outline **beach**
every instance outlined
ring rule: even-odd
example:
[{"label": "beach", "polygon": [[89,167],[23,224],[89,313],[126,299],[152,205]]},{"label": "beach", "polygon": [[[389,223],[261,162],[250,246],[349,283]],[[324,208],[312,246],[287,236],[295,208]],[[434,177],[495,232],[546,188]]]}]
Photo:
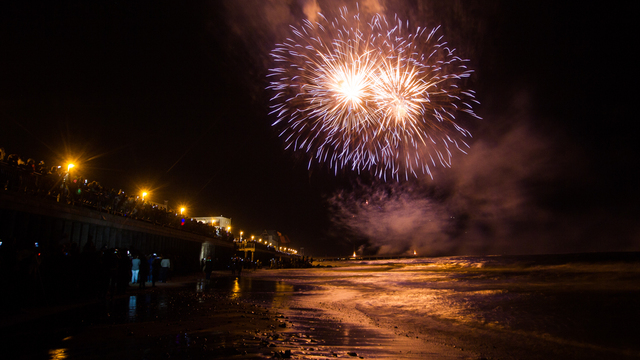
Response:
[{"label": "beach", "polygon": [[339,358],[396,359],[635,359],[640,357],[640,351],[634,339],[637,332],[638,268],[636,260],[578,261],[573,260],[549,262],[486,258],[458,257],[419,260],[327,263],[309,269],[263,269],[244,271],[241,276],[232,276],[230,272],[215,272],[208,282],[201,273],[180,277],[144,290],[133,287],[107,301],[72,304],[44,309],[26,309],[3,320],[1,329],[13,359],[165,359],[258,359],[277,358],[318,359]]},{"label": "beach", "polygon": [[[281,282],[261,279],[278,271],[259,270],[254,272],[246,271],[238,277],[222,272],[214,273],[209,282],[200,274],[181,277],[155,287],[141,290],[132,285],[125,295],[117,295],[105,302],[89,302],[42,308],[23,309],[3,319],[1,329],[8,346],[5,351],[13,359],[195,359],[340,358],[415,359],[424,358],[426,349],[419,340],[369,325],[331,316],[314,309],[296,307],[292,299],[300,290]],[[448,347],[431,347],[432,359],[460,359],[469,358]]]},{"label": "beach", "polygon": [[513,359],[640,359],[640,350],[635,337],[639,330],[640,312],[636,306],[640,298],[640,269],[637,252],[613,254],[588,254],[521,256],[470,256],[367,261],[345,261],[325,264],[326,268],[281,270],[262,273],[261,276],[292,285],[294,289],[290,308],[314,309],[317,318],[365,325],[378,331],[418,340],[412,345],[413,353],[428,354],[428,358]]}]

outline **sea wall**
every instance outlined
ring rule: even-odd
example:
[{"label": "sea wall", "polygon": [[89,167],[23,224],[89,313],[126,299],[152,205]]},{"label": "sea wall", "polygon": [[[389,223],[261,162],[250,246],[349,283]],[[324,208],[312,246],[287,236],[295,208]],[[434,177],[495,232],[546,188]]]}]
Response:
[{"label": "sea wall", "polygon": [[75,243],[80,252],[91,238],[97,250],[103,247],[134,249],[146,254],[153,253],[162,253],[172,257],[181,258],[186,266],[183,270],[198,270],[201,253],[206,249],[207,253],[223,258],[231,257],[234,253],[234,245],[220,240],[131,218],[100,212],[80,206],[73,206],[29,195],[0,192],[0,240],[4,246],[10,245],[19,248],[28,248],[37,247],[45,251],[50,251],[60,244]]}]

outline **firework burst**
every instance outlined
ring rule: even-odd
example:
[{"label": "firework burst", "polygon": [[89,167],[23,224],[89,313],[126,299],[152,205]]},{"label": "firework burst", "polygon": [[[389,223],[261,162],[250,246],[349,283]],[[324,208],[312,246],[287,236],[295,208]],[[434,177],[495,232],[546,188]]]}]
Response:
[{"label": "firework burst", "polygon": [[431,173],[431,166],[451,166],[452,148],[464,151],[468,146],[464,140],[472,135],[458,124],[455,116],[461,111],[476,117],[471,105],[475,101],[473,91],[462,89],[463,80],[473,72],[465,67],[466,60],[457,57],[437,33],[438,27],[429,31],[424,28],[410,30],[409,25],[396,18],[391,23],[382,15],[375,15],[367,21],[361,20],[360,14],[350,15],[344,7],[335,19],[330,20],[321,15],[318,22],[306,21],[300,29],[292,27],[293,36],[275,48],[270,54],[277,65],[269,71],[270,88],[275,94],[271,99],[272,112],[277,118],[274,124],[282,129],[280,134],[288,148],[309,154],[309,167],[315,162],[326,163],[336,171],[343,168],[372,171],[379,177],[406,177],[420,173]]}]

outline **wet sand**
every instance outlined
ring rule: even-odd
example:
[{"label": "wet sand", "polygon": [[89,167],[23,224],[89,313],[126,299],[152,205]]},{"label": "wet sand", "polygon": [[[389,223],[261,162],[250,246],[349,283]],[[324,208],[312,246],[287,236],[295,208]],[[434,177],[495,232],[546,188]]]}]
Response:
[{"label": "wet sand", "polygon": [[[632,347],[634,340],[624,340],[633,336],[637,323],[632,325],[624,321],[617,322],[614,329],[621,339],[622,346],[603,346],[603,341],[593,341],[553,336],[546,332],[525,331],[491,322],[463,321],[465,318],[452,319],[430,314],[441,308],[455,308],[456,304],[447,302],[440,304],[438,297],[422,297],[418,290],[403,291],[397,276],[384,277],[385,271],[372,272],[370,268],[349,267],[345,270],[329,269],[288,269],[253,273],[248,275],[256,278],[271,279],[280,283],[292,293],[280,307],[281,311],[293,318],[313,313],[313,319],[307,319],[301,323],[317,322],[338,331],[342,327],[364,329],[370,334],[389,340],[377,343],[368,339],[359,344],[355,341],[348,344],[358,349],[358,354],[368,358],[489,359],[640,359],[640,353]],[[580,319],[587,324],[598,322],[604,326],[609,325],[610,321],[602,321],[603,317],[620,315],[611,311],[604,312],[605,303],[586,291],[572,290],[567,293],[575,296],[569,303],[576,307],[585,306],[596,311],[585,312],[586,319]],[[611,284],[615,290],[602,293],[617,299],[615,303],[623,309],[628,309],[626,314],[631,319],[635,318],[635,308],[624,307],[625,301],[635,298],[633,291],[621,297],[614,297],[628,289],[623,285],[630,281],[612,280],[606,274],[604,284],[590,281],[580,288],[595,292],[594,286]],[[545,304],[534,300],[527,304],[535,309],[537,315],[530,319],[549,321],[551,326],[562,326],[562,322],[545,319],[554,315]],[[523,307],[520,303],[503,301],[494,298],[490,307],[505,306]],[[590,327],[576,329],[595,337],[603,334],[595,324]],[[342,337],[331,338],[337,331],[324,336],[329,342]],[[566,293],[561,291],[551,293],[552,298]],[[407,301],[395,298],[396,294],[402,297],[408,297]],[[476,279],[470,283],[474,287],[480,282]],[[354,333],[347,332],[347,338],[354,338]],[[436,287],[443,283],[433,282],[431,286]],[[417,274],[411,273],[410,279],[416,278]],[[631,290],[637,288],[631,280]],[[469,293],[460,288],[459,294]],[[579,286],[572,281],[571,286]],[[519,316],[514,320],[524,320]],[[296,309],[303,309],[300,314]],[[523,312],[512,312],[517,315]]]},{"label": "wet sand", "polygon": [[12,359],[256,359],[286,358],[309,359],[344,358],[407,359],[478,359],[474,354],[463,353],[451,347],[426,344],[418,339],[359,321],[350,321],[339,311],[332,315],[323,310],[297,307],[292,295],[301,295],[299,290],[285,283],[259,280],[260,271],[237,277],[224,273],[215,273],[209,283],[199,274],[174,279],[167,283],[142,290],[132,286],[125,294],[115,296],[107,301],[78,303],[35,309],[24,309],[5,316],[0,323],[5,353]]},{"label": "wet sand", "polygon": [[[611,358],[596,348],[586,348],[489,329],[467,327],[434,321],[425,328],[416,328],[409,317],[398,312],[391,314],[376,313],[360,306],[357,291],[326,292],[319,288],[282,280],[287,277],[279,270],[245,271],[239,278],[224,272],[215,273],[209,283],[199,274],[172,279],[168,283],[141,290],[136,286],[108,301],[72,303],[55,307],[21,310],[3,318],[0,324],[5,353],[8,359],[269,359],[278,358],[311,359],[348,358],[377,359],[571,359]],[[621,358],[637,358],[619,353]],[[303,269],[302,274],[311,275]]]}]

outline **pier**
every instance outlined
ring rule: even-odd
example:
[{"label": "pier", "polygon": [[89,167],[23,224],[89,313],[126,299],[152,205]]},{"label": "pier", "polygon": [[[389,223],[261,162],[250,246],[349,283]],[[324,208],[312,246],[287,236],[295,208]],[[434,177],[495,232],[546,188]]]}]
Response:
[{"label": "pier", "polygon": [[91,240],[96,249],[109,248],[134,249],[143,253],[164,253],[183,260],[184,272],[200,270],[200,259],[207,257],[217,258],[222,265],[233,257],[239,257],[254,261],[260,259],[265,265],[272,258],[288,258],[292,255],[254,247],[249,251],[244,248],[240,249],[237,243],[224,241],[217,238],[157,224],[151,222],[99,211],[93,208],[59,202],[54,199],[26,194],[3,191],[0,195],[0,246],[10,244],[19,248],[36,248],[47,251],[60,244],[73,243],[80,251]]}]

